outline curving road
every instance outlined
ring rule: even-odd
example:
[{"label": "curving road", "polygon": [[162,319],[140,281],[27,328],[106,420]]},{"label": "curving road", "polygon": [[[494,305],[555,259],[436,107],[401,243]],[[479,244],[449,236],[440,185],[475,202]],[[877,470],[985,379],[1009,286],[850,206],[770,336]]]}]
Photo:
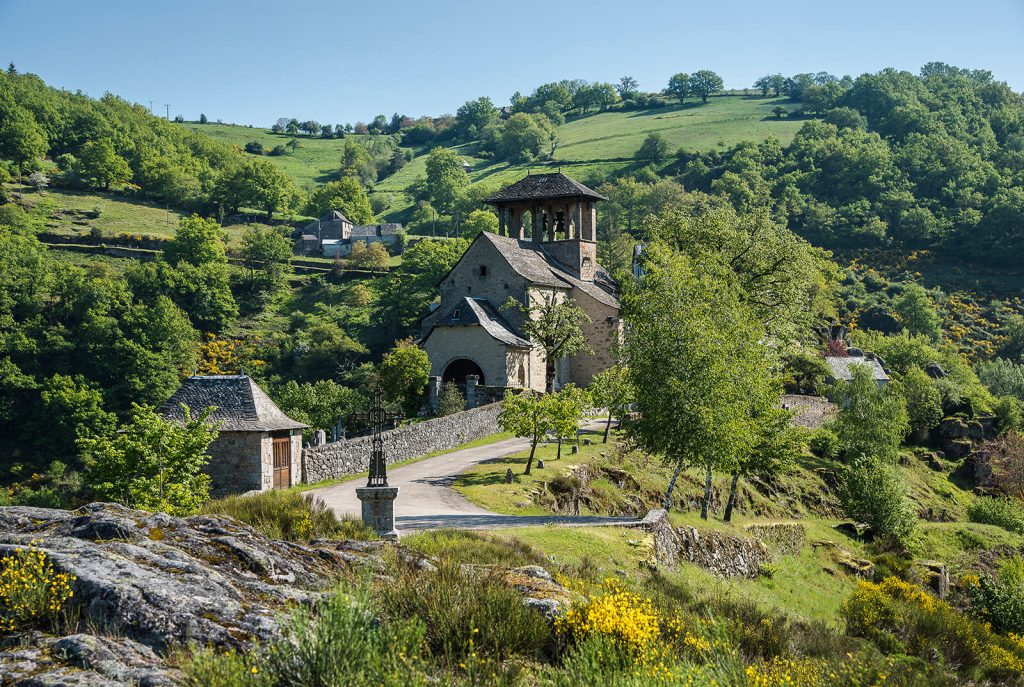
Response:
[{"label": "curving road", "polygon": [[[494,529],[549,524],[583,526],[636,524],[637,519],[626,517],[583,516],[518,516],[497,514],[475,505],[451,487],[460,473],[481,462],[529,450],[529,443],[526,439],[512,438],[486,445],[463,449],[388,470],[388,485],[401,487],[395,504],[397,528],[401,531],[443,528],[476,529]],[[354,491],[366,483],[360,478],[306,492],[323,500],[336,514],[360,517],[360,503]],[[589,424],[584,429],[599,429],[603,427],[603,420]]]}]

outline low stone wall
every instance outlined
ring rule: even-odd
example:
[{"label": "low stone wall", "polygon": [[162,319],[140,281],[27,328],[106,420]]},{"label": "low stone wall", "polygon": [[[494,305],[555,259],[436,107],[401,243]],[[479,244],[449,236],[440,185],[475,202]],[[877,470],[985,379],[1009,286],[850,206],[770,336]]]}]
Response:
[{"label": "low stone wall", "polygon": [[[388,464],[407,460],[431,453],[452,449],[464,443],[476,440],[498,432],[497,418],[500,411],[500,404],[491,404],[441,418],[437,418],[383,432],[385,450]],[[304,449],[303,454],[303,482],[311,483],[358,473],[368,470],[372,437],[365,436]]]},{"label": "low stone wall", "polygon": [[745,526],[744,530],[749,534],[766,545],[777,556],[796,556],[804,546],[806,541],[806,531],[803,525],[796,523],[753,523]]}]

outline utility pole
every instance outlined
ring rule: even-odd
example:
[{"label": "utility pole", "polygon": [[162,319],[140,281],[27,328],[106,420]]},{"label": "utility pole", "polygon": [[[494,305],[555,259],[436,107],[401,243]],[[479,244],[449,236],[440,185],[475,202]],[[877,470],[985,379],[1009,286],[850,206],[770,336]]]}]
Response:
[{"label": "utility pole", "polygon": [[169,115],[169,110],[170,104],[165,104],[166,112],[166,120],[168,121],[170,120]]},{"label": "utility pole", "polygon": [[149,109],[151,116],[153,112],[153,100],[149,100]]}]

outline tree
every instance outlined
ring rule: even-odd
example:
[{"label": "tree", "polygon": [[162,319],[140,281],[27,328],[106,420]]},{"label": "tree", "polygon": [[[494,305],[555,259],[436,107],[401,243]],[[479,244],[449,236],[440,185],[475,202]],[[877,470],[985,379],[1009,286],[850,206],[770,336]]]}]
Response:
[{"label": "tree", "polygon": [[788,110],[783,106],[780,105],[773,107],[772,112],[776,117],[777,119],[781,119],[784,116],[788,114]]},{"label": "tree", "polygon": [[17,106],[12,100],[5,103],[0,94],[0,158],[10,159],[23,171],[37,167],[39,158],[46,156],[48,145],[45,133],[28,110]]},{"label": "tree", "polygon": [[101,139],[97,141],[89,141],[83,146],[78,157],[78,163],[75,171],[78,177],[89,186],[98,187],[109,190],[112,184],[121,184],[132,180],[132,172],[126,160],[117,154],[110,140],[106,139]]},{"label": "tree", "polygon": [[210,478],[201,470],[210,459],[206,449],[219,433],[207,420],[212,408],[193,418],[187,407],[183,408],[184,422],[165,420],[150,407],[133,404],[130,422],[113,435],[83,438],[79,443],[86,466],[85,482],[98,500],[114,501],[130,507],[182,516],[194,513],[209,497]]},{"label": "tree", "polygon": [[489,97],[481,97],[475,100],[468,101],[458,108],[455,115],[456,127],[460,136],[466,138],[481,131],[498,118],[498,110]]},{"label": "tree", "polygon": [[544,114],[515,113],[505,123],[498,140],[496,153],[503,159],[526,162],[545,155],[557,138],[557,130],[549,118]]},{"label": "tree", "polygon": [[243,232],[241,254],[243,267],[249,272],[250,290],[272,293],[282,286],[287,274],[291,271],[292,243],[275,228],[263,225],[252,225]]},{"label": "tree", "polygon": [[430,362],[426,353],[409,338],[397,342],[391,352],[385,354],[380,366],[380,383],[388,400],[402,404],[407,416],[414,416],[418,409],[428,382],[430,373]]},{"label": "tree", "polygon": [[501,409],[498,419],[498,424],[502,431],[509,432],[515,436],[529,439],[531,448],[524,474],[530,475],[538,443],[551,426],[551,416],[549,411],[552,395],[527,391],[519,394],[513,393],[506,394],[501,403]]},{"label": "tree", "polygon": [[572,384],[568,384],[555,394],[549,395],[547,407],[549,418],[549,430],[553,432],[557,439],[557,459],[561,459],[561,451],[563,440],[576,439],[581,420],[590,406],[590,397],[588,393]]},{"label": "tree", "polygon": [[353,177],[357,179],[364,185],[371,184],[376,181],[377,170],[365,146],[352,139],[346,139],[342,149],[340,173],[342,177]]},{"label": "tree", "polygon": [[639,87],[637,80],[630,76],[624,76],[619,79],[616,89],[620,97],[625,100],[629,98],[636,93]]},{"label": "tree", "polygon": [[323,430],[330,436],[331,430],[351,412],[358,410],[366,405],[366,398],[358,391],[329,380],[318,380],[314,382],[299,383],[294,380],[290,380],[284,384],[271,389],[274,402],[290,417],[311,427],[303,434],[309,434],[317,430]]},{"label": "tree", "polygon": [[903,542],[909,537],[916,525],[917,516],[913,504],[907,496],[909,488],[898,466],[889,461],[874,456],[860,456],[845,470],[839,493],[844,509],[850,518],[869,524],[880,537]]},{"label": "tree", "polygon": [[706,103],[709,96],[723,89],[723,81],[721,77],[714,72],[709,70],[701,70],[690,76],[689,83],[689,92],[701,96],[703,102]]},{"label": "tree", "polygon": [[363,241],[358,241],[353,244],[351,252],[349,256],[349,263],[356,267],[367,270],[384,271],[388,270],[390,263],[390,256],[387,250],[382,243],[374,242],[368,244]]},{"label": "tree", "polygon": [[272,220],[274,212],[280,209],[285,210],[290,209],[298,197],[298,192],[290,178],[283,172],[279,166],[270,161],[261,159],[249,159],[244,166],[247,183],[245,198],[252,206],[263,209],[267,214],[268,221]]},{"label": "tree", "polygon": [[763,331],[730,283],[723,265],[697,263],[658,244],[648,244],[643,278],[628,284],[622,301],[626,322],[625,356],[629,361],[629,377],[635,391],[638,419],[630,425],[630,434],[644,450],[660,455],[676,469],[666,492],[666,508],[670,507],[675,482],[684,466],[702,466],[705,471],[705,492],[701,516],[707,519],[714,468],[734,468],[737,460],[750,454],[763,439],[758,420],[763,414],[765,399],[770,398],[771,358],[763,343]]},{"label": "tree", "polygon": [[465,409],[465,400],[457,384],[450,382],[444,383],[438,403],[438,416],[442,417],[461,412]]},{"label": "tree", "polygon": [[661,134],[655,133],[650,133],[644,140],[641,146],[636,153],[636,158],[640,160],[644,160],[659,164],[665,160],[669,152],[669,143]]},{"label": "tree", "polygon": [[732,467],[732,474],[729,493],[722,521],[730,522],[735,505],[740,477],[756,475],[763,478],[775,476],[790,469],[802,454],[805,447],[801,433],[789,424],[793,414],[780,408],[777,390],[772,390],[769,396],[763,398],[761,413],[753,419],[758,425],[760,440],[748,454],[738,456]]},{"label": "tree", "polygon": [[690,76],[686,73],[677,73],[671,77],[665,90],[665,94],[677,98],[681,104],[685,99],[690,93]]},{"label": "tree", "polygon": [[368,287],[360,283],[356,283],[350,290],[348,300],[348,304],[354,307],[366,307],[373,301],[373,293]]},{"label": "tree", "polygon": [[38,445],[52,452],[55,457],[75,456],[78,441],[91,437],[108,436],[116,429],[117,416],[105,410],[103,396],[100,390],[81,375],[69,376],[55,374],[43,383],[40,394],[40,411],[37,421]]},{"label": "tree", "polygon": [[462,222],[461,228],[463,236],[468,239],[473,239],[481,232],[497,233],[499,226],[498,218],[491,212],[487,210],[472,210]]},{"label": "tree", "polygon": [[203,218],[194,214],[181,220],[173,238],[165,243],[163,254],[168,263],[175,266],[183,262],[197,266],[209,263],[227,263],[227,257],[223,229],[213,218]]},{"label": "tree", "polygon": [[837,435],[848,459],[863,457],[891,460],[895,459],[898,448],[910,429],[905,399],[893,385],[878,386],[872,377],[870,365],[851,365],[852,380],[848,382],[838,382],[834,389],[834,400],[841,410],[829,426]]},{"label": "tree", "polygon": [[628,368],[621,364],[617,364],[593,376],[588,388],[594,405],[607,410],[607,422],[603,437],[603,443],[607,443],[613,416],[619,419],[620,427],[622,419],[634,399],[634,392],[630,382]]},{"label": "tree", "polygon": [[545,354],[546,376],[546,391],[553,392],[558,361],[567,357],[590,351],[580,325],[591,322],[590,317],[569,298],[558,300],[555,293],[539,294],[526,306],[510,298],[502,307],[518,311],[524,317],[520,328],[530,341],[541,347]]},{"label": "tree", "polygon": [[918,284],[911,283],[904,286],[903,292],[893,303],[893,308],[899,321],[911,334],[924,336],[933,341],[937,341],[941,336],[941,320],[926,290]]},{"label": "tree", "polygon": [[469,184],[468,176],[463,168],[461,157],[453,150],[443,147],[437,147],[429,152],[426,162],[426,191],[431,204],[441,212],[447,214],[451,213],[457,203],[460,192]]},{"label": "tree", "polygon": [[199,123],[202,124],[207,124],[208,120],[207,116],[203,113],[201,113],[199,119]]},{"label": "tree", "polygon": [[937,426],[943,418],[942,395],[935,381],[919,368],[915,367],[906,373],[900,381],[907,409],[910,428],[918,439],[922,439],[926,437],[928,431]]},{"label": "tree", "polygon": [[349,176],[317,187],[310,195],[305,208],[306,214],[316,217],[320,217],[333,210],[340,210],[352,223],[361,225],[372,224],[374,220],[374,214],[368,196],[357,178]]}]

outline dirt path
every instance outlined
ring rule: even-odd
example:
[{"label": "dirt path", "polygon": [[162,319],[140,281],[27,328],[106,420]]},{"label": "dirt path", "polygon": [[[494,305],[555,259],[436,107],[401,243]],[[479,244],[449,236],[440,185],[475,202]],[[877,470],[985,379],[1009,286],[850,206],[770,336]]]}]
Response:
[{"label": "dirt path", "polygon": [[[475,505],[451,487],[459,474],[479,463],[529,450],[529,441],[514,437],[486,445],[463,449],[388,470],[388,485],[400,487],[400,492],[396,504],[396,525],[399,530],[421,530],[447,527],[465,529],[494,529],[549,524],[576,526],[619,525],[637,522],[634,518],[593,516],[518,516],[497,514]],[[360,478],[307,492],[320,498],[339,515],[360,516],[360,503],[356,496],[356,488],[364,486],[365,480]],[[603,421],[588,424],[584,429],[599,429],[603,427]]]}]

